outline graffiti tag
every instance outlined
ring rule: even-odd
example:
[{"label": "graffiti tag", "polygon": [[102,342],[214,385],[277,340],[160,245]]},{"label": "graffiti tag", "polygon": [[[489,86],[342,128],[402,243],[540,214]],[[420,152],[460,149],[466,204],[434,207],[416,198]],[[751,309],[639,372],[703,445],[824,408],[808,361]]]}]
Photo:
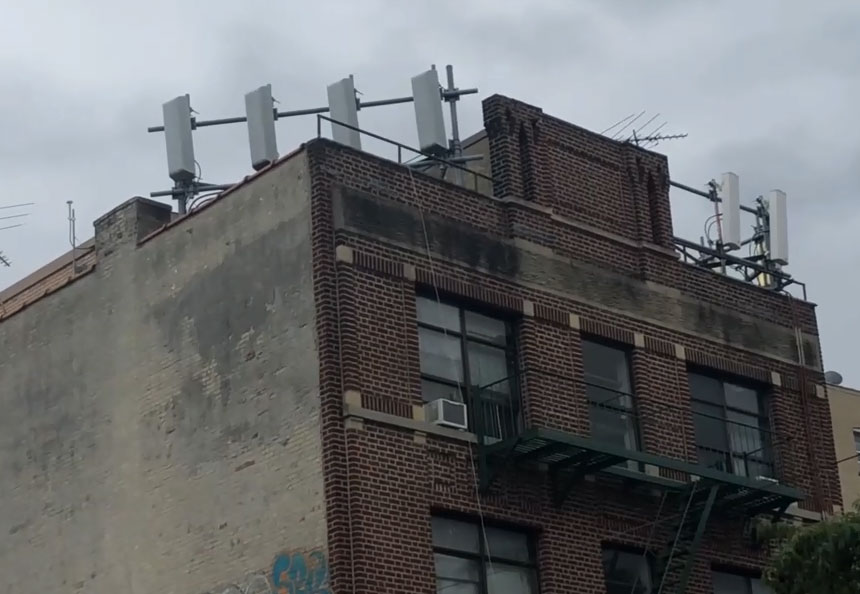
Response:
[{"label": "graffiti tag", "polygon": [[275,559],[272,572],[272,580],[277,594],[330,594],[328,565],[325,554],[319,550],[307,553],[297,552],[280,554]]}]

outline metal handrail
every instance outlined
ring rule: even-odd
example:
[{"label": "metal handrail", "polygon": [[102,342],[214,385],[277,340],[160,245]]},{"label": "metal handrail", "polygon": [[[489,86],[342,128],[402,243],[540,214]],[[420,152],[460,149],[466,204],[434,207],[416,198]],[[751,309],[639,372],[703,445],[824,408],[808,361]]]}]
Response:
[{"label": "metal handrail", "polygon": [[322,122],[327,121],[331,123],[392,145],[397,147],[398,160],[398,164],[404,164],[403,160],[403,150],[408,151],[440,165],[461,171],[472,175],[474,182],[473,187],[474,191],[478,191],[478,178],[483,179],[491,184],[493,183],[493,178],[453,162],[422,151],[399,142],[359,128],[346,123],[335,120],[321,114],[317,114],[317,138],[323,138],[322,131]]},{"label": "metal handrail", "polygon": [[[658,420],[659,411],[670,409],[689,416],[678,421],[686,442],[688,436],[686,420],[694,421],[698,418],[714,419],[735,430],[727,430],[728,450],[719,450],[696,443],[696,447],[701,456],[702,451],[720,454],[722,458],[709,466],[733,473],[731,461],[742,460],[746,476],[751,476],[750,467],[757,464],[776,473],[777,469],[777,450],[794,439],[793,434],[783,438],[770,428],[763,428],[692,410],[683,406],[671,403],[648,401],[650,411],[638,408],[635,393],[625,392],[549,370],[537,369],[526,369],[487,384],[473,388],[470,416],[475,420],[479,444],[484,444],[487,438],[500,439],[507,436],[499,434],[504,424],[514,431],[522,431],[526,426],[521,414],[524,402],[522,380],[533,373],[545,378],[556,379],[577,385],[610,393],[610,397],[598,401],[587,400],[588,407],[602,408],[626,415],[636,420],[636,430],[641,433],[651,423]],[[498,405],[498,400],[484,398],[483,394],[492,388],[505,383],[510,385],[510,413],[520,418],[499,419],[497,413],[494,426],[488,428],[484,414],[479,414],[478,407],[483,406],[493,407]],[[631,408],[614,407],[611,403],[623,397],[633,398]],[[750,449],[742,444],[755,445],[756,449]],[[741,443],[741,447],[733,449],[732,444]],[[495,408],[489,412],[499,413]]]}]

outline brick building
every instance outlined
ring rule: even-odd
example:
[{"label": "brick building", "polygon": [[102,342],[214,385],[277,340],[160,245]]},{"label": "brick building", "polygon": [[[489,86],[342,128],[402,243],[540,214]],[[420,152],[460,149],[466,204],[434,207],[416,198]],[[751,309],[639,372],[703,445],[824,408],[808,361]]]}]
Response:
[{"label": "brick building", "polygon": [[[679,261],[673,240],[666,157],[591,133],[508,98],[493,96],[484,101],[485,129],[464,144],[488,158],[472,167],[487,176],[459,186],[326,140],[313,140],[184,218],[149,200],[131,199],[95,222],[95,241],[0,294],[0,364],[0,592],[155,592],[171,594],[294,592],[427,593],[575,593],[685,591],[690,594],[755,592],[765,553],[751,538],[749,518],[759,514],[816,518],[841,506],[814,306]],[[437,399],[466,402],[468,431],[439,425],[429,418]]]}]

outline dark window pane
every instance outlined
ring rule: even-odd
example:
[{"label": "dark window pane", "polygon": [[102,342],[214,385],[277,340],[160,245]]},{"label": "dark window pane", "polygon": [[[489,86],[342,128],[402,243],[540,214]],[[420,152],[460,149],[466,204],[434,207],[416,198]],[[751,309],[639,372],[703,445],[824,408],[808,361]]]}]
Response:
[{"label": "dark window pane", "polygon": [[751,586],[752,594],[773,594],[773,590],[767,586],[759,579],[754,578],[750,580],[751,582]]},{"label": "dark window pane", "polygon": [[463,403],[463,399],[460,388],[454,385],[446,384],[425,379],[421,381],[422,387],[422,397],[425,402],[431,402],[438,399],[445,399]]},{"label": "dark window pane", "polygon": [[651,589],[651,582],[650,567],[645,556],[639,554],[611,549],[603,549],[603,562],[607,594],[648,594]]},{"label": "dark window pane", "polygon": [[697,447],[698,464],[707,468],[718,470],[724,472],[733,472],[733,465],[729,455],[725,452],[712,449],[701,446]]},{"label": "dark window pane", "polygon": [[586,340],[582,342],[585,377],[587,383],[626,393],[631,393],[628,361],[626,352],[622,350],[591,341]]},{"label": "dark window pane", "polygon": [[633,411],[633,400],[631,394],[608,389],[591,384],[586,386],[586,393],[588,401],[603,408],[612,409],[620,412]]},{"label": "dark window pane", "polygon": [[691,403],[693,411],[695,433],[697,445],[722,452],[729,452],[728,448],[726,424],[722,418],[724,413],[722,408],[695,401]]},{"label": "dark window pane", "polygon": [[854,429],[853,432],[854,441],[855,447],[855,451],[859,453],[860,453],[860,429]]},{"label": "dark window pane", "polygon": [[506,353],[504,349],[489,346],[477,343],[470,342],[467,347],[468,352],[470,381],[472,385],[492,394],[501,394],[505,395],[510,393],[509,371]]},{"label": "dark window pane", "polygon": [[437,594],[479,594],[480,592],[478,583],[465,583],[441,579],[437,579]]},{"label": "dark window pane", "polygon": [[461,329],[460,324],[459,309],[450,305],[438,302],[434,299],[423,297],[416,297],[417,318],[419,322],[459,333]]},{"label": "dark window pane", "polygon": [[487,526],[486,529],[486,535],[488,543],[488,553],[491,558],[496,559],[504,559],[526,563],[530,561],[530,552],[528,542],[528,536],[524,533],[505,530]]},{"label": "dark window pane", "polygon": [[491,594],[536,594],[537,590],[534,570],[530,568],[512,566],[494,562],[491,566],[487,565],[487,580],[488,592]]},{"label": "dark window pane", "polygon": [[636,435],[635,419],[631,414],[618,412],[614,410],[592,405],[590,409],[591,436],[596,440],[609,445],[615,445],[630,450],[638,450]]},{"label": "dark window pane", "polygon": [[436,574],[438,578],[455,581],[479,583],[480,565],[478,561],[449,555],[439,554],[435,554],[435,560]]},{"label": "dark window pane", "polygon": [[772,462],[764,461],[768,458],[755,458],[750,456],[745,459],[736,457],[734,467],[734,474],[741,476],[747,476],[751,478],[766,477],[774,478],[774,470]]},{"label": "dark window pane", "polygon": [[505,346],[507,339],[507,328],[504,321],[486,316],[474,312],[466,311],[465,317],[466,328],[468,335],[482,340],[489,341],[501,346]]},{"label": "dark window pane", "polygon": [[440,332],[424,328],[419,328],[419,340],[421,373],[450,380],[454,382],[463,382],[463,371],[460,339],[449,335],[445,335]]},{"label": "dark window pane", "polygon": [[714,594],[749,594],[749,578],[742,576],[720,572],[714,572],[712,578],[714,590]]},{"label": "dark window pane", "polygon": [[749,388],[729,383],[724,383],[726,403],[729,408],[734,408],[752,413],[758,415],[763,414],[760,408],[759,395],[757,391]]},{"label": "dark window pane", "polygon": [[763,446],[762,429],[760,426],[760,418],[755,416],[731,411],[727,411],[727,425],[729,437],[730,448],[733,453],[762,455]]},{"label": "dark window pane", "polygon": [[478,554],[480,552],[479,543],[479,531],[476,525],[446,518],[434,517],[432,520],[432,530],[434,547],[449,549]]},{"label": "dark window pane", "polygon": [[722,382],[714,378],[691,372],[688,376],[690,388],[691,397],[695,399],[709,402],[720,405],[724,405],[724,391]]}]

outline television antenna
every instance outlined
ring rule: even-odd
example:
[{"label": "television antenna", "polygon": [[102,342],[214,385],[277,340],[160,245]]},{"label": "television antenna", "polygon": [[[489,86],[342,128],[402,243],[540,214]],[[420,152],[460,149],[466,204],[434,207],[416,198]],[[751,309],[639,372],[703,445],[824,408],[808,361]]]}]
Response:
[{"label": "television antenna", "polygon": [[[16,221],[25,218],[31,214],[28,212],[7,214],[2,211],[17,209],[33,205],[35,203],[29,202],[10,205],[6,205],[0,206],[0,231],[16,228],[24,226],[23,222],[2,223],[5,221]],[[11,262],[7,256],[0,250],[0,265],[7,267],[11,267]]]},{"label": "television antenna", "polygon": [[[725,274],[732,271],[740,275],[743,280],[764,288],[781,291],[792,284],[801,285],[806,300],[806,285],[795,280],[783,269],[789,262],[787,211],[786,194],[780,190],[771,190],[766,196],[760,195],[753,200],[754,207],[741,204],[739,178],[734,172],[723,173],[720,182],[712,180],[706,184],[707,190],[703,191],[674,181],[668,182],[672,186],[707,199],[714,204],[714,214],[708,217],[699,244],[676,236],[673,240],[685,261]],[[741,213],[752,215],[751,234],[743,237]],[[743,255],[742,248],[747,248],[747,254]]]},{"label": "television antenna", "polygon": [[[173,189],[151,192],[150,197],[170,196],[177,201],[179,214],[186,214],[190,200],[200,193],[216,193],[229,188],[234,184],[215,184],[202,181],[202,169],[194,157],[193,131],[202,127],[247,123],[252,169],[259,171],[277,160],[278,156],[275,122],[283,118],[330,113],[333,141],[361,150],[361,133],[358,126],[358,113],[361,109],[407,103],[414,103],[420,150],[427,158],[408,164],[419,169],[437,165],[440,158],[447,162],[457,164],[483,158],[479,155],[462,156],[456,104],[460,97],[478,93],[478,88],[460,89],[455,86],[452,65],[446,66],[447,86],[441,87],[435,65],[412,78],[412,95],[364,102],[356,91],[353,74],[327,86],[328,105],[287,111],[277,111],[270,83],[245,94],[245,115],[211,120],[199,120],[192,109],[190,95],[180,95],[162,105],[163,125],[148,127],[148,133],[164,132],[167,153],[168,175],[174,181]],[[450,105],[451,138],[447,138],[442,103]],[[459,176],[463,171],[454,169]]]},{"label": "television antenna", "polygon": [[659,132],[668,124],[668,120],[656,125],[655,121],[659,121],[660,113],[656,113],[639,126],[635,126],[638,121],[646,116],[646,109],[637,113],[633,113],[615,123],[601,132],[601,135],[607,135],[611,133],[614,140],[635,145],[642,148],[651,149],[657,146],[661,141],[668,140],[682,139],[688,137],[687,133],[666,134]]}]

